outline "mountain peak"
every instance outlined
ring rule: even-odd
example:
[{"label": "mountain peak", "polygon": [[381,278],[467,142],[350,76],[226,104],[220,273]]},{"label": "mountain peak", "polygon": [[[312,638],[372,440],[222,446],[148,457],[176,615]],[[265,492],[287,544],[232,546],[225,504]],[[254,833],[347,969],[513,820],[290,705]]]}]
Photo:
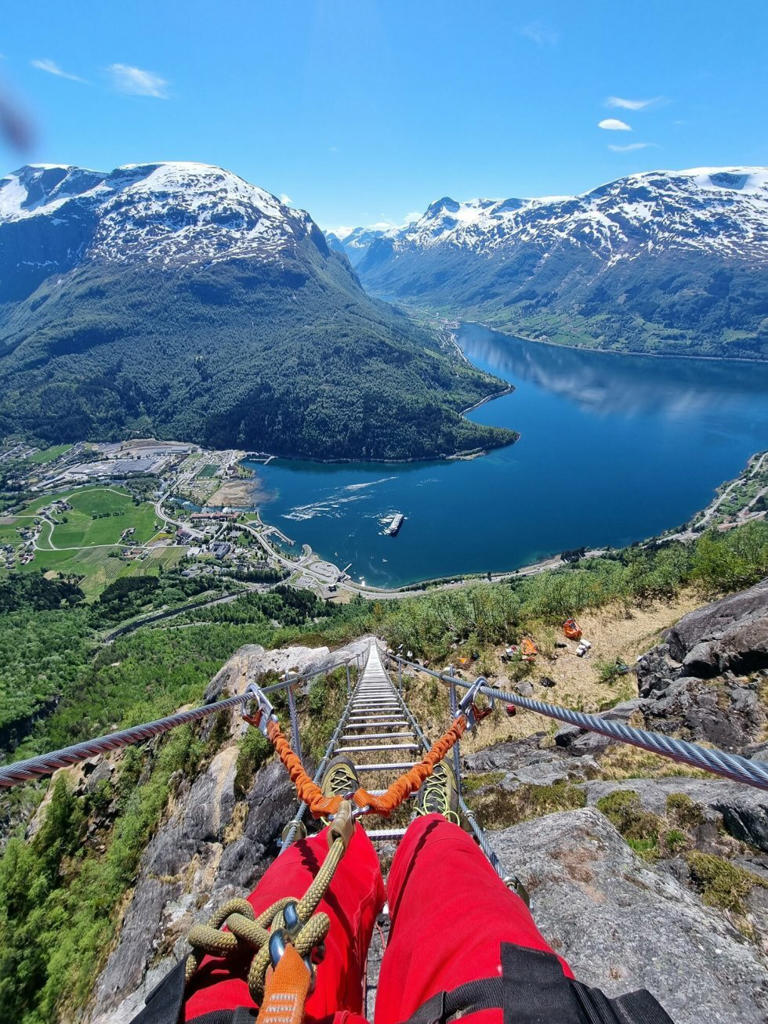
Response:
[{"label": "mountain peak", "polygon": [[295,239],[310,236],[324,248],[321,234],[304,211],[290,209],[270,193],[222,168],[197,162],[167,161],[124,165],[107,173],[68,165],[30,164],[0,180],[0,224],[34,218],[50,252],[65,251],[114,263],[135,260],[158,262],[165,266],[211,262],[234,258],[274,259],[281,252],[292,247]]}]

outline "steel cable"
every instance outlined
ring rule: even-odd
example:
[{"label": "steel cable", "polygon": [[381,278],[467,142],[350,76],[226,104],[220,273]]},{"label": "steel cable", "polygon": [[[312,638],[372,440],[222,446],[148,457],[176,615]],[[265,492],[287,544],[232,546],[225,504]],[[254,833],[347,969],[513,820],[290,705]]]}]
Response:
[{"label": "steel cable", "polygon": [[[556,719],[583,729],[604,735],[660,755],[757,788],[768,790],[768,764],[716,749],[708,749],[691,742],[631,726],[627,724],[510,693],[486,684],[479,689],[483,694],[532,712]],[[449,675],[439,673],[396,655],[390,655],[393,659],[446,683],[469,689],[473,684]]]},{"label": "steel cable", "polygon": [[[67,767],[97,755],[115,750],[147,740],[177,727],[241,705],[252,699],[250,695],[242,694],[113,733],[108,734],[51,752],[15,762],[0,768],[0,788],[9,788],[21,783],[48,775],[61,768]],[[305,681],[332,670],[326,666],[312,672],[292,675],[279,682],[262,689],[265,694],[281,691],[299,682]]]}]

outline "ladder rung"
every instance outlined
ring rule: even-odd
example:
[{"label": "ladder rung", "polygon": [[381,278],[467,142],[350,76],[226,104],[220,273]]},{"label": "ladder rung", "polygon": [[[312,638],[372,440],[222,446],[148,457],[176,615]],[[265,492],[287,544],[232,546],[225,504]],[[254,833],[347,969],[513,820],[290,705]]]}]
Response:
[{"label": "ladder rung", "polygon": [[381,721],[359,722],[348,722],[347,726],[357,729],[380,728],[384,727],[389,728],[398,727],[396,728],[406,727],[408,724],[404,719],[396,722]]},{"label": "ladder rung", "polygon": [[399,828],[395,829],[381,829],[365,830],[369,838],[374,841],[382,841],[390,839],[401,839],[406,833],[406,828]]},{"label": "ladder rung", "polygon": [[373,721],[377,722],[381,721],[385,724],[389,724],[405,722],[405,718],[402,714],[398,715],[384,715],[371,713],[373,714],[349,716],[348,724],[356,724],[359,722],[369,722]]},{"label": "ladder rung", "polygon": [[354,764],[355,771],[366,771],[393,770],[408,769],[413,767],[420,762],[410,761],[408,762],[398,762],[379,764]]},{"label": "ladder rung", "polygon": [[419,750],[418,743],[405,743],[403,744],[388,744],[336,747],[336,753],[343,753],[379,750],[383,751],[392,750]]},{"label": "ladder rung", "polygon": [[358,710],[350,709],[350,718],[366,718],[399,719],[403,719],[405,716],[402,709],[373,709]]},{"label": "ladder rung", "polygon": [[350,717],[370,717],[377,714],[381,717],[403,717],[403,709],[399,707],[397,708],[388,708],[384,709],[370,708],[362,708],[360,709],[350,708]]},{"label": "ladder rung", "polygon": [[348,734],[343,736],[341,742],[347,742],[353,740],[391,739],[406,737],[414,737],[413,733],[409,731],[401,731],[403,732],[383,733],[374,733],[368,734],[364,733],[356,734]]}]

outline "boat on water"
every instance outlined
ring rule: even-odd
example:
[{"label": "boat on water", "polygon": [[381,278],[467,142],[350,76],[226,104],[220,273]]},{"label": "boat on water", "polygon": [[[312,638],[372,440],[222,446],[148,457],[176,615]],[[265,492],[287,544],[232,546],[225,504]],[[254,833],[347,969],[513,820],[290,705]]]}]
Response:
[{"label": "boat on water", "polygon": [[400,530],[405,520],[404,514],[398,513],[393,516],[389,525],[384,531],[385,535],[392,536],[396,536]]}]

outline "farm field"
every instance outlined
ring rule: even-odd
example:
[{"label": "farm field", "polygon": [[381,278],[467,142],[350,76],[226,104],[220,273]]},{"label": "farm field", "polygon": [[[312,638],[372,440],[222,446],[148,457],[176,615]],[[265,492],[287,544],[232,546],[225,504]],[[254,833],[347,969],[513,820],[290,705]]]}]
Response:
[{"label": "farm field", "polygon": [[[129,561],[120,560],[118,553],[126,547],[145,544],[152,539],[169,544],[172,538],[156,529],[155,509],[146,501],[137,506],[130,495],[120,488],[104,487],[90,487],[46,495],[31,502],[15,517],[0,517],[0,544],[19,545],[18,526],[31,526],[35,515],[56,500],[68,500],[72,508],[53,517],[54,525],[44,522],[38,541],[38,548],[32,561],[18,567],[21,572],[49,571],[82,576],[82,588],[88,598],[96,598],[105,587],[119,577],[153,574],[178,564],[184,554],[185,548],[172,546],[149,549],[145,557]],[[124,546],[119,543],[123,532],[130,527],[136,530]]]},{"label": "farm field", "polygon": [[65,574],[72,574],[83,577],[80,585],[87,598],[95,599],[106,586],[119,577],[157,574],[161,568],[167,569],[179,563],[186,549],[179,547],[157,548],[149,551],[146,558],[128,562],[110,555],[116,548],[91,547],[78,551],[39,551],[34,560],[20,569],[24,572],[44,570]]},{"label": "farm field", "polygon": [[67,452],[72,448],[72,444],[63,444],[53,446],[39,451],[28,457],[27,462],[34,464],[45,464],[50,462]]},{"label": "farm field", "polygon": [[154,536],[156,519],[153,507],[146,502],[137,506],[126,492],[110,488],[85,488],[60,497],[67,499],[74,508],[55,517],[56,524],[51,534],[51,527],[44,527],[39,547],[57,549],[118,543],[124,530],[132,527],[136,530],[130,542],[145,543]]},{"label": "farm field", "polygon": [[25,520],[18,520],[10,516],[0,517],[0,545],[9,544],[17,545],[19,541],[19,536],[17,532],[17,528],[27,521]]}]

